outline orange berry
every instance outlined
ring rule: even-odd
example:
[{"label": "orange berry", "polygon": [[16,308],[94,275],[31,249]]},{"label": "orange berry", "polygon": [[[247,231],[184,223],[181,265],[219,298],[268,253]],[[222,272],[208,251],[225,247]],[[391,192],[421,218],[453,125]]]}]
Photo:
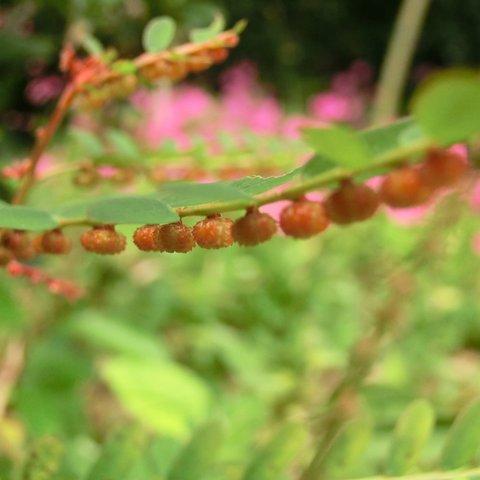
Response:
[{"label": "orange berry", "polygon": [[92,165],[85,165],[78,170],[73,178],[73,182],[76,186],[85,188],[92,187],[98,184],[101,178],[96,168]]},{"label": "orange berry", "polygon": [[405,166],[388,174],[384,179],[380,189],[380,197],[384,203],[394,208],[406,208],[420,205],[426,202],[432,196],[432,188],[426,184],[420,170],[409,166]]},{"label": "orange berry", "polygon": [[71,249],[71,241],[58,229],[43,233],[38,239],[35,243],[40,252],[51,254],[68,254]]},{"label": "orange berry", "polygon": [[145,225],[136,229],[133,235],[133,240],[135,244],[140,250],[145,251],[163,251],[160,239],[160,233],[161,227],[158,225]]},{"label": "orange berry", "polygon": [[377,193],[369,187],[363,184],[355,184],[350,181],[346,181],[336,190],[330,194],[324,202],[324,205],[328,216],[332,222],[341,225],[348,224],[370,218],[377,210],[379,206],[379,198]]},{"label": "orange berry", "polygon": [[163,225],[160,228],[160,243],[162,250],[171,253],[175,252],[180,253],[186,253],[192,250],[195,246],[195,240],[191,228],[181,222],[177,222],[169,224]]},{"label": "orange berry", "polygon": [[11,261],[15,258],[12,252],[8,249],[4,247],[0,246],[0,267],[4,267],[5,266]]},{"label": "orange berry", "polygon": [[284,233],[295,238],[308,238],[325,230],[329,224],[329,220],[324,206],[320,203],[306,200],[299,200],[293,202],[288,206],[283,209],[280,215],[280,226]]},{"label": "orange berry", "polygon": [[198,222],[193,229],[193,233],[196,241],[199,246],[206,249],[216,249],[228,247],[232,245],[234,240],[232,230],[233,226],[233,222],[231,219],[223,217],[220,215],[216,214],[207,217],[207,218]]},{"label": "orange berry", "polygon": [[265,213],[261,213],[257,208],[249,211],[241,218],[235,221],[232,232],[235,241],[242,246],[253,246],[268,241],[277,232],[277,226],[275,220],[269,215]]},{"label": "orange berry", "polygon": [[215,48],[210,50],[208,53],[213,63],[218,64],[223,62],[228,58],[229,54],[229,50],[226,48],[218,47],[220,48]]},{"label": "orange berry", "polygon": [[82,246],[89,252],[100,254],[117,254],[123,251],[126,246],[126,240],[125,236],[116,232],[115,227],[110,225],[104,225],[95,227],[83,233],[80,239]]},{"label": "orange berry", "polygon": [[421,165],[420,170],[425,182],[433,188],[450,187],[459,182],[468,170],[468,164],[462,156],[456,153],[447,150],[437,149],[433,149],[428,152],[424,163]]}]

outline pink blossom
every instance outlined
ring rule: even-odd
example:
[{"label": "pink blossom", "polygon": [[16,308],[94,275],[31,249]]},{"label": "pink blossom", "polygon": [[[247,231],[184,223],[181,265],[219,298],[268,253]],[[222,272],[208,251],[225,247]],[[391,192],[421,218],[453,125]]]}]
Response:
[{"label": "pink blossom", "polygon": [[42,105],[55,98],[59,95],[63,87],[64,83],[61,77],[56,75],[47,76],[36,78],[29,82],[25,90],[25,94],[28,101],[32,104],[38,106]]},{"label": "pink blossom", "polygon": [[315,117],[326,122],[353,122],[357,121],[362,117],[364,110],[364,106],[363,101],[359,97],[332,92],[326,92],[315,96],[310,103],[310,110]]}]

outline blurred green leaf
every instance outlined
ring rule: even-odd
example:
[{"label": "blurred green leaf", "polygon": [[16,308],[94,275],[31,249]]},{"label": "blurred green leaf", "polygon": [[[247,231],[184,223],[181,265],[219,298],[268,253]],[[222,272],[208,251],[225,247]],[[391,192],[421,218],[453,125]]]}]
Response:
[{"label": "blurred green leaf", "polygon": [[195,426],[205,420],[210,404],[210,393],[205,384],[191,372],[180,366],[169,362],[152,359],[137,359],[120,357],[107,360],[102,366],[101,371],[104,378],[126,409],[148,427],[162,434],[181,439],[187,437]]},{"label": "blurred green leaf", "polygon": [[236,180],[230,182],[230,185],[243,192],[248,195],[257,195],[268,191],[279,186],[283,185],[293,179],[299,173],[299,169],[296,169],[283,175],[272,177],[266,177],[256,176],[246,177]]},{"label": "blurred green leaf", "polygon": [[141,358],[153,357],[162,358],[167,358],[167,353],[163,346],[158,340],[149,335],[138,330],[127,324],[115,320],[111,317],[105,314],[92,310],[86,310],[74,316],[70,324],[70,331],[74,336],[87,342],[93,346],[102,349],[109,353],[114,353]]},{"label": "blurred green leaf", "polygon": [[174,20],[170,17],[166,16],[151,19],[144,29],[142,38],[145,51],[153,53],[159,52],[169,47],[174,38],[176,30],[176,25]]},{"label": "blurred green leaf", "polygon": [[225,436],[225,429],[220,421],[212,421],[197,430],[190,441],[179,454],[167,476],[167,480],[209,480],[213,469],[216,465],[216,460]]},{"label": "blurred green leaf", "polygon": [[392,441],[389,457],[386,464],[387,468],[387,473],[391,475],[400,475],[408,473],[415,468],[419,460],[423,450],[432,432],[434,425],[434,412],[430,404],[424,400],[416,400],[409,405],[402,414],[397,422]]},{"label": "blurred green leaf", "polygon": [[94,157],[102,155],[104,148],[101,141],[99,140],[98,135],[86,130],[78,128],[72,128],[69,132],[69,136],[82,150],[82,154],[89,156]]},{"label": "blurred green leaf", "polygon": [[432,78],[421,88],[417,92],[412,101],[412,113],[424,131],[441,144],[448,144],[469,139],[472,135],[480,133],[480,116],[476,114],[480,109],[480,80],[477,72],[462,71],[441,73]]},{"label": "blurred green leaf", "polygon": [[480,400],[477,400],[462,411],[455,421],[448,434],[441,456],[441,467],[448,470],[464,467],[471,463],[476,454],[478,453],[480,445]]},{"label": "blurred green leaf", "polygon": [[160,200],[153,198],[137,196],[116,196],[112,197],[101,198],[94,202],[88,209],[87,214],[89,219],[96,222],[119,224],[165,224],[174,222],[179,220],[178,216],[170,207]]},{"label": "blurred green leaf", "polygon": [[308,145],[314,149],[316,153],[339,166],[351,168],[368,164],[372,159],[368,146],[361,136],[352,129],[342,126],[334,126],[326,128],[309,128],[304,130],[303,136]]},{"label": "blurred green leaf", "polygon": [[190,40],[195,43],[199,43],[204,42],[210,40],[224,30],[225,26],[225,21],[224,17],[221,13],[217,12],[214,17],[213,21],[208,27],[199,29],[194,29],[190,34]]},{"label": "blurred green leaf", "polygon": [[105,136],[107,140],[117,153],[132,160],[139,159],[140,155],[140,151],[135,140],[126,133],[121,130],[111,128],[106,131]]},{"label": "blurred green leaf", "polygon": [[314,461],[309,468],[311,475],[316,475],[319,479],[322,475],[332,478],[344,478],[353,475],[355,470],[363,458],[369,444],[372,434],[372,420],[367,416],[352,420],[345,424],[341,429],[328,447],[328,449],[319,456],[317,455]]},{"label": "blurred green leaf", "polygon": [[359,133],[367,144],[370,151],[373,157],[381,157],[387,155],[391,152],[403,147],[407,147],[414,143],[425,141],[425,136],[416,122],[411,118],[405,118],[397,121],[385,126],[367,129]]},{"label": "blurred green leaf", "polygon": [[296,424],[288,424],[275,433],[274,439],[256,454],[251,464],[247,468],[242,480],[277,480],[285,475],[287,470],[291,469],[293,463],[299,463],[299,458],[307,442],[307,434],[304,427]]},{"label": "blurred green leaf", "polygon": [[147,445],[148,438],[146,434],[137,429],[132,430],[125,430],[116,434],[106,442],[99,457],[84,480],[114,480],[127,478],[128,473],[132,470],[140,459]]},{"label": "blurred green leaf", "polygon": [[177,182],[172,182],[161,186],[158,190],[158,194],[160,199],[172,207],[184,207],[195,206],[217,202],[231,202],[235,201],[242,202],[247,202],[251,201],[252,197],[227,182],[203,183]]},{"label": "blurred green leaf", "polygon": [[57,227],[58,223],[52,215],[44,211],[35,208],[15,205],[10,205],[0,204],[0,227],[7,228],[31,231],[36,231],[49,230]]}]

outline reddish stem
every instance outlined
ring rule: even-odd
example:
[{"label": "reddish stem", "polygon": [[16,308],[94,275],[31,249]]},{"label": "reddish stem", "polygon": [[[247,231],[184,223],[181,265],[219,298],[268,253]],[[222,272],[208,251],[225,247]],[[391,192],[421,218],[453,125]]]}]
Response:
[{"label": "reddish stem", "polygon": [[28,168],[23,179],[23,182],[13,198],[12,204],[20,204],[24,202],[29,192],[35,181],[35,175],[39,160],[58,128],[60,124],[72,103],[76,94],[76,90],[73,84],[68,84],[62,93],[58,101],[54,111],[47,125],[37,130],[37,134],[35,144],[28,160],[29,161]]}]

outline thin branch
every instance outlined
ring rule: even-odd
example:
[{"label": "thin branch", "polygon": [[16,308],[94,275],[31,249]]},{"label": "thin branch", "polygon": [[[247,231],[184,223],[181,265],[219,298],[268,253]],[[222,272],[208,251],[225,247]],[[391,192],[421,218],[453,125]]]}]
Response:
[{"label": "thin branch", "polygon": [[37,131],[36,141],[30,156],[29,161],[28,169],[23,179],[23,181],[12,202],[14,204],[20,204],[24,202],[31,188],[35,182],[36,168],[41,157],[54,135],[72,103],[77,92],[72,84],[68,84],[64,90],[47,125]]},{"label": "thin branch", "polygon": [[[350,169],[342,168],[337,168],[295,184],[280,191],[267,192],[250,198],[221,202],[215,202],[189,207],[179,207],[174,210],[180,217],[197,216],[204,216],[216,213],[222,213],[240,210],[256,206],[261,206],[282,200],[290,200],[298,198],[307,193],[340,181],[358,176],[373,175],[377,174],[380,170],[392,168],[402,163],[411,155],[422,152],[435,145],[427,140],[422,140],[407,147],[400,147],[376,158],[376,161],[366,165]],[[97,223],[85,218],[63,220],[58,223],[60,228],[71,226],[92,225]],[[409,158],[410,163],[421,162],[423,158]]]},{"label": "thin branch", "polygon": [[376,97],[373,108],[372,123],[377,124],[391,120],[397,115],[401,99],[415,51],[428,10],[432,0],[404,0],[398,14],[382,68]]}]

